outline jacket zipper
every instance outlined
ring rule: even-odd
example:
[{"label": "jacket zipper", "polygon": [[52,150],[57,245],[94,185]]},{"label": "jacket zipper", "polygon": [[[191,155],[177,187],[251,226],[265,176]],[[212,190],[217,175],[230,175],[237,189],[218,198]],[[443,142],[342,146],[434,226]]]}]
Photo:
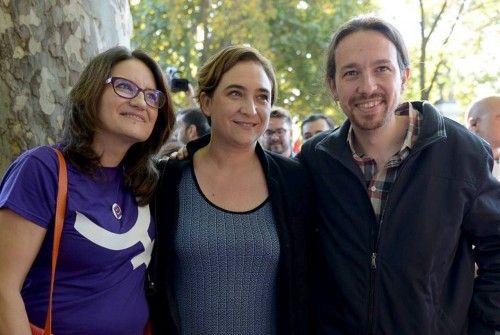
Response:
[{"label": "jacket zipper", "polygon": [[[375,279],[377,268],[377,261],[380,238],[381,233],[381,229],[387,210],[393,189],[407,164],[408,160],[427,147],[437,142],[442,141],[445,136],[431,137],[425,144],[413,148],[413,149],[402,163],[398,176],[393,185],[386,201],[386,206],[382,213],[380,221],[377,225],[377,236],[375,237],[370,262],[370,275],[369,296],[368,323],[366,329],[366,334],[375,334]],[[350,171],[349,167],[341,160],[329,151],[327,147],[324,147],[319,144],[319,150],[323,151],[335,160],[339,161],[341,165],[345,166]]]},{"label": "jacket zipper", "polygon": [[378,253],[381,234],[381,229],[388,209],[390,204],[391,196],[395,187],[400,179],[399,178],[403,173],[407,165],[409,160],[424,148],[432,144],[438,140],[434,140],[419,148],[410,153],[402,163],[396,179],[386,200],[386,204],[381,215],[380,222],[376,224],[378,225],[378,230],[377,235],[375,239],[373,249],[371,254],[370,267],[370,275],[369,298],[368,333],[369,334],[375,334],[375,279],[377,268],[377,259]]}]

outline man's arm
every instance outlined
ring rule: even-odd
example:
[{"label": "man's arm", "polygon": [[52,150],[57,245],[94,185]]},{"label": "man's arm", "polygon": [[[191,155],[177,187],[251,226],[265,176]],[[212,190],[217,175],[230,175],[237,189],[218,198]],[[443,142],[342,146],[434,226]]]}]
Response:
[{"label": "man's arm", "polygon": [[474,245],[474,258],[478,267],[477,276],[474,283],[474,290],[469,315],[469,335],[495,334],[495,329],[500,331],[500,183],[491,174],[485,164],[484,175],[478,180],[481,180],[476,197],[464,222],[464,229]]}]

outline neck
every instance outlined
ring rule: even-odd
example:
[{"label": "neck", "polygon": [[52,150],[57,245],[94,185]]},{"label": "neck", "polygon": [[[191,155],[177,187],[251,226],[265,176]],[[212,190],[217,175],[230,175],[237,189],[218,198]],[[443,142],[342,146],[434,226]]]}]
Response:
[{"label": "neck", "polygon": [[234,170],[241,166],[246,167],[248,166],[250,161],[258,160],[255,150],[255,146],[244,148],[237,148],[230,146],[225,146],[218,143],[215,139],[211,139],[208,145],[202,148],[195,153],[194,158],[195,162],[197,160],[201,162],[208,162],[221,169],[228,168]]},{"label": "neck", "polygon": [[292,144],[290,144],[288,149],[283,153],[283,156],[287,157],[291,157],[292,153]]},{"label": "neck", "polygon": [[130,144],[126,144],[107,141],[100,141],[97,135],[92,144],[92,148],[97,155],[100,156],[99,163],[104,167],[115,167],[119,165],[123,159],[128,150],[131,146]]},{"label": "neck", "polygon": [[381,127],[371,130],[360,129],[353,124],[353,129],[355,137],[354,146],[357,151],[365,154],[372,158],[377,162],[377,166],[384,166],[393,155],[399,151],[405,139],[409,121],[407,116],[398,116],[396,115]]},{"label": "neck", "polygon": [[496,147],[498,148],[493,148],[492,151],[493,151],[493,155],[494,159],[498,161],[500,158],[500,147]]}]

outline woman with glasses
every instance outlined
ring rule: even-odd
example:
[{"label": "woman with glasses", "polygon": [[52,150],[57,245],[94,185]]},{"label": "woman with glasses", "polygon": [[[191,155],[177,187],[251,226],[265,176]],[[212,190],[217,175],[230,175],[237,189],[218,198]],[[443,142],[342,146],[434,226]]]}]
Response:
[{"label": "woman with glasses", "polygon": [[190,159],[181,161],[169,160],[160,164],[160,180],[153,202],[158,231],[151,274],[156,288],[152,301],[152,321],[154,334],[261,334],[307,334],[306,255],[311,199],[305,174],[298,162],[264,151],[257,141],[266,129],[277,91],[274,71],[269,61],[253,48],[242,46],[231,46],[220,51],[201,67],[198,74],[198,98],[201,109],[211,122],[211,133],[187,144]]},{"label": "woman with glasses", "polygon": [[[148,205],[158,179],[158,173],[151,158],[169,136],[174,120],[173,108],[161,70],[155,61],[142,51],[131,51],[122,47],[115,47],[96,56],[83,71],[79,80],[70,92],[65,114],[62,140],[56,146],[64,155],[68,168],[68,188],[67,205],[59,251],[53,298],[52,319],[53,333],[59,335],[70,334],[143,335],[149,316],[144,289],[145,275],[156,233]],[[24,152],[8,169],[0,186],[0,334],[30,334],[29,322],[43,328],[48,306],[51,258],[58,177],[58,160],[51,146],[42,146]]]}]

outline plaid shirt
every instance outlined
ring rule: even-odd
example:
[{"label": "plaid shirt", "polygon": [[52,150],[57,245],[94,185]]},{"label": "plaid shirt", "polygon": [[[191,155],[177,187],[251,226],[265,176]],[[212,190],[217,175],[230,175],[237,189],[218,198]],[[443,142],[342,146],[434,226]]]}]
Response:
[{"label": "plaid shirt", "polygon": [[362,153],[356,153],[354,146],[354,134],[351,126],[348,134],[347,141],[350,147],[354,160],[360,168],[364,175],[368,193],[378,222],[383,212],[386,201],[392,186],[397,177],[401,163],[409,154],[418,137],[422,115],[412,107],[410,103],[407,102],[400,105],[395,112],[396,115],[408,115],[409,123],[406,136],[400,151],[391,157],[391,158],[382,169],[378,169],[375,160]]}]

